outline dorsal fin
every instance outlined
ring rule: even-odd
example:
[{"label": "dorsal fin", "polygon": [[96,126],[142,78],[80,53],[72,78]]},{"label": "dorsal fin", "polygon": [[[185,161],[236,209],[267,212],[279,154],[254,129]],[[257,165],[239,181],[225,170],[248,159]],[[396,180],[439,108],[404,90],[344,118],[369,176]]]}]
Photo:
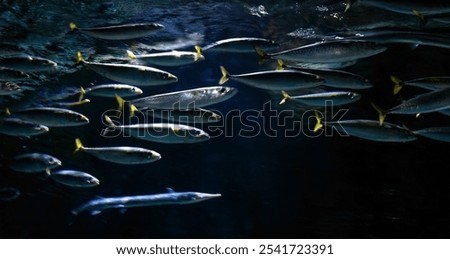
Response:
[{"label": "dorsal fin", "polygon": [[169,193],[175,193],[175,191],[171,188],[170,187],[166,187],[166,191]]}]

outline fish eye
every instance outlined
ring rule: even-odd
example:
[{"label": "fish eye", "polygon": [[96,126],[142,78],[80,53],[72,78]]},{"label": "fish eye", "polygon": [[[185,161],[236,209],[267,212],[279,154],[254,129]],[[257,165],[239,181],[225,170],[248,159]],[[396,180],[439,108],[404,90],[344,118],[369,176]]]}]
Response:
[{"label": "fish eye", "polygon": [[131,89],[132,92],[136,92],[136,90],[134,87],[132,88]]},{"label": "fish eye", "polygon": [[219,91],[221,94],[226,92],[226,88],[221,88]]},{"label": "fish eye", "polygon": [[48,158],[47,161],[47,163],[51,165],[57,163],[55,159],[53,158]]}]

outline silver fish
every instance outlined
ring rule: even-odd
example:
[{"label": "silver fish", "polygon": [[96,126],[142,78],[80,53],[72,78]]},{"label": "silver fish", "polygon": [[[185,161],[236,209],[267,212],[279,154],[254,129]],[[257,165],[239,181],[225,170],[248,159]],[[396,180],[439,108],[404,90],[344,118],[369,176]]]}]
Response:
[{"label": "silver fish", "polygon": [[284,91],[282,91],[283,98],[280,104],[284,103],[288,100],[294,100],[299,102],[305,105],[315,107],[322,107],[330,105],[331,106],[339,106],[349,104],[357,101],[362,97],[358,93],[350,92],[341,92],[343,91],[335,92],[323,92],[317,93],[305,94],[298,96],[290,96]]},{"label": "silver fish", "polygon": [[[191,89],[155,95],[132,100],[129,101],[140,110],[157,109],[187,109],[198,108],[215,104],[225,101],[234,96],[238,92],[236,88],[220,86],[212,86],[208,87],[204,87]],[[123,101],[118,97],[119,105],[123,105]]]},{"label": "silver fish", "polygon": [[284,64],[281,60],[278,60],[278,64],[277,69],[281,70],[285,68],[292,70],[297,70],[302,71],[308,73],[314,74],[324,79],[323,85],[331,87],[339,88],[354,89],[365,89],[373,87],[369,80],[359,75],[344,71],[339,70],[321,69],[310,69],[297,66],[288,65]]},{"label": "silver fish", "polygon": [[371,105],[379,112],[379,118],[380,124],[382,124],[387,114],[415,114],[428,113],[443,110],[450,108],[450,88],[445,88],[445,89],[433,91],[428,93],[422,94],[408,100],[386,111],[381,110],[381,109],[374,105]]},{"label": "silver fish", "polygon": [[159,194],[129,196],[105,198],[100,198],[89,201],[76,208],[71,212],[76,215],[88,210],[92,216],[98,214],[107,209],[124,209],[134,207],[142,207],[166,205],[180,205],[196,203],[214,198],[221,197],[221,194],[213,194],[194,192],[174,192],[172,189],[168,188],[168,192]]},{"label": "silver fish", "polygon": [[50,178],[62,184],[73,187],[92,187],[97,186],[101,183],[98,179],[91,175],[87,173],[79,171],[71,170],[62,170],[58,171],[52,172],[50,174]]},{"label": "silver fish", "polygon": [[103,160],[115,163],[122,164],[142,164],[154,162],[161,159],[161,155],[154,151],[147,149],[135,147],[128,147],[124,146],[118,147],[96,147],[98,148],[90,147],[84,147],[80,139],[75,139],[76,147],[75,152],[81,151],[89,154]]},{"label": "silver fish", "polygon": [[103,85],[99,85],[87,88],[81,88],[80,91],[81,96],[80,99],[82,99],[84,95],[88,95],[104,97],[114,97],[118,95],[122,97],[129,97],[139,95],[143,93],[142,89],[139,88],[135,86],[123,84],[101,84]]},{"label": "silver fish", "polygon": [[213,123],[221,121],[222,117],[218,114],[212,111],[207,110],[199,108],[194,109],[180,110],[174,110],[170,109],[166,110],[153,110],[149,111],[150,113],[145,114],[150,116],[172,122],[189,123]]},{"label": "silver fish", "polygon": [[172,50],[174,51],[155,53],[135,55],[132,51],[127,50],[128,57],[136,61],[140,64],[146,65],[149,64],[172,67],[175,66],[181,66],[194,63],[205,59],[203,55],[199,52],[178,51]]},{"label": "silver fish", "polygon": [[196,46],[196,48],[202,50],[200,51],[205,51],[212,50],[225,52],[246,53],[254,53],[256,47],[257,47],[265,51],[269,51],[277,49],[279,46],[279,44],[271,40],[266,39],[262,38],[230,38],[228,39],[220,40],[203,47]]},{"label": "silver fish", "polygon": [[266,53],[260,49],[257,49],[257,52],[263,60],[269,58],[274,59],[280,59],[293,62],[318,63],[343,63],[360,59],[376,55],[385,51],[387,47],[381,44],[359,40],[342,40],[340,41],[335,41],[319,42],[275,53]]},{"label": "silver fish", "polygon": [[22,119],[28,121],[32,122],[50,127],[64,127],[84,125],[89,123],[89,119],[84,115],[74,111],[66,109],[61,108],[45,107],[37,107],[35,108],[30,108],[13,113],[14,116]]},{"label": "silver fish", "polygon": [[246,84],[257,88],[269,90],[290,90],[308,88],[315,87],[321,85],[325,80],[316,75],[292,70],[280,70],[262,71],[258,72],[235,75],[230,75],[226,69],[222,65],[221,68],[222,76],[218,84],[224,84],[228,79],[232,79],[244,84]]},{"label": "silver fish", "polygon": [[394,83],[394,91],[393,89],[394,94],[396,94],[406,85],[418,87],[425,89],[432,90],[439,90],[450,87],[450,77],[441,76],[420,78],[404,81],[400,80],[398,77],[392,76],[391,75],[391,79]]},{"label": "silver fish", "polygon": [[428,138],[439,141],[450,142],[450,127],[430,127],[432,128],[427,128],[413,131],[414,134]]},{"label": "silver fish", "polygon": [[21,71],[24,72],[39,72],[52,70],[57,67],[57,63],[54,62],[48,59],[38,57],[24,56],[18,57],[8,57],[0,58],[0,67],[3,67]]},{"label": "silver fish", "polygon": [[109,26],[104,27],[84,28],[78,28],[75,23],[71,22],[69,25],[72,31],[78,31],[84,34],[97,38],[109,40],[126,40],[138,38],[147,36],[154,32],[165,28],[163,25],[156,23],[146,23],[128,24]]},{"label": "silver fish", "polygon": [[178,81],[177,77],[173,75],[168,72],[151,67],[137,65],[123,64],[100,63],[94,62],[89,62],[84,60],[80,52],[77,52],[77,63],[83,63],[86,67],[107,78],[121,83],[139,86],[144,86],[163,85],[177,82]]},{"label": "silver fish", "polygon": [[[209,134],[200,129],[190,126],[180,124],[162,123],[141,124],[123,125],[115,125],[113,121],[109,117],[105,115],[104,119],[107,125],[114,130],[119,130],[134,137],[139,139],[161,143],[173,144],[188,143],[194,143],[206,141],[210,138]],[[103,131],[103,135],[107,133],[112,130],[108,128]]]},{"label": "silver fish", "polygon": [[324,122],[324,126],[331,126],[337,130],[344,135],[348,135],[364,139],[381,142],[406,142],[413,141],[417,139],[409,130],[401,127],[397,125],[389,123],[384,123],[381,127],[378,121],[368,120],[340,120],[342,121],[330,122]]},{"label": "silver fish", "polygon": [[35,153],[25,153],[27,154],[22,154],[15,157],[14,158],[9,165],[10,168],[14,170],[19,172],[30,173],[34,173],[43,172],[47,170],[50,170],[62,165],[62,162],[58,159],[54,157],[47,154]]},{"label": "silver fish", "polygon": [[25,137],[43,134],[49,131],[49,128],[46,126],[27,121],[22,120],[17,118],[4,118],[0,120],[0,133],[12,136]]}]

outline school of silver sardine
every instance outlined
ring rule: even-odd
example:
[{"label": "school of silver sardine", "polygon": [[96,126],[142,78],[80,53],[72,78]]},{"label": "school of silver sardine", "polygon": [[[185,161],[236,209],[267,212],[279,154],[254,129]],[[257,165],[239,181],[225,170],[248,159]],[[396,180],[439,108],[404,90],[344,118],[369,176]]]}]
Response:
[{"label": "school of silver sardine", "polygon": [[[112,98],[117,100],[120,112],[124,111],[131,116],[138,112],[153,111],[153,115],[169,122],[122,125],[106,114],[102,119],[109,126],[103,133],[122,131],[137,139],[170,144],[203,142],[210,138],[207,132],[195,126],[220,121],[222,116],[203,108],[231,99],[237,92],[237,88],[224,86],[230,80],[263,90],[278,91],[280,105],[290,102],[296,102],[309,109],[320,111],[327,105],[348,106],[360,99],[365,90],[375,86],[362,76],[345,71],[345,67],[365,58],[380,54],[387,50],[392,43],[419,44],[442,48],[450,48],[450,38],[425,33],[401,31],[327,40],[283,50],[281,45],[269,39],[244,37],[219,40],[206,46],[192,46],[192,51],[181,51],[175,50],[166,52],[136,53],[130,50],[123,50],[129,60],[127,64],[88,61],[84,58],[82,52],[77,53],[76,61],[80,69],[89,69],[110,80],[111,84],[105,84],[79,89],[79,101],[54,103],[51,107],[36,107],[14,110],[2,106],[4,113],[0,119],[0,133],[14,137],[28,137],[46,133],[54,127],[73,127],[89,124],[89,118],[69,108],[89,103],[89,96]],[[393,94],[398,94],[403,86],[425,88],[428,92],[416,96],[388,109],[383,109],[372,103],[374,110],[378,113],[378,120],[365,118],[348,120],[328,121],[317,113],[314,132],[324,127],[332,127],[348,135],[373,141],[390,142],[408,142],[423,137],[439,141],[450,142],[450,127],[435,127],[411,130],[402,125],[385,122],[386,116],[390,114],[418,115],[424,113],[439,112],[450,116],[450,76],[446,75],[426,77],[403,81],[392,75]],[[232,73],[238,69],[220,67],[221,76],[217,85],[201,87],[137,98],[145,92],[145,88],[171,84],[178,81],[177,76],[156,67],[185,66],[208,59],[208,51],[236,53],[254,53],[261,63],[274,62],[274,69],[240,74]],[[1,44],[0,49],[0,98],[20,98],[29,90],[21,86],[21,82],[57,67],[56,63],[43,57],[24,56],[21,49],[13,45]],[[64,163],[53,155],[38,153],[24,153],[16,156],[4,165],[15,171],[25,173],[45,173],[56,182],[73,187],[94,187],[100,185],[100,180],[88,173],[70,169],[58,170]],[[196,192],[178,192],[168,189],[167,193],[122,197],[100,198],[89,201],[72,211],[75,215],[85,211],[96,214],[106,209],[173,204],[188,204],[215,198],[222,195]],[[107,147],[88,147],[78,137],[74,140],[75,152],[83,152],[108,162],[131,165],[151,163],[159,160],[163,157],[156,151],[138,147],[125,146]],[[152,23],[126,24],[114,26],[83,28],[70,22],[70,30],[103,40],[130,40],[148,36],[164,29],[164,24]],[[433,15],[450,12],[450,5],[437,6],[405,1],[397,3],[389,1],[360,1],[366,4],[417,17],[419,22],[424,22]],[[21,192],[13,188],[5,187],[0,190],[2,199],[16,199]],[[353,1],[347,1],[346,7],[351,10]],[[301,95],[293,95],[294,91],[301,91]],[[319,86],[326,91],[316,91]]]}]

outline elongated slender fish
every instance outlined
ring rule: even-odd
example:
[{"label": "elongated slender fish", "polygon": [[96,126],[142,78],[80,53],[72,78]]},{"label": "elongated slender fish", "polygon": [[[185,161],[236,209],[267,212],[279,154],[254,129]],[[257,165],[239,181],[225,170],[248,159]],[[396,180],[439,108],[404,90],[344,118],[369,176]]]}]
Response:
[{"label": "elongated slender fish", "polygon": [[382,124],[387,114],[415,114],[428,113],[443,110],[450,108],[450,88],[446,88],[444,89],[438,90],[423,94],[419,95],[404,102],[386,111],[384,111],[375,105],[371,105],[378,111],[380,124]]},{"label": "elongated slender fish", "polygon": [[13,113],[13,116],[17,117],[21,119],[50,127],[62,127],[77,126],[84,125],[89,123],[89,119],[84,115],[74,111],[66,109],[61,108],[45,107],[37,107],[35,108],[30,108]]},{"label": "elongated slender fish", "polygon": [[306,94],[291,97],[289,94],[284,91],[282,91],[283,98],[280,104],[284,104],[288,100],[294,100],[299,102],[305,105],[315,107],[322,107],[330,105],[331,106],[339,106],[349,104],[355,102],[359,100],[361,96],[357,93],[351,92],[341,92],[343,91],[335,92],[326,92]]},{"label": "elongated slender fish", "polygon": [[293,70],[277,70],[265,71],[250,73],[235,75],[230,75],[226,69],[222,65],[221,68],[222,76],[218,84],[224,84],[229,78],[247,85],[262,89],[271,90],[288,90],[301,89],[315,87],[321,85],[324,81],[323,79],[316,75]]},{"label": "elongated slender fish", "polygon": [[147,149],[136,147],[129,147],[125,146],[117,147],[96,147],[98,148],[90,147],[84,147],[80,139],[75,139],[76,147],[75,152],[81,151],[89,154],[103,160],[115,163],[122,164],[127,164],[131,165],[134,164],[141,164],[150,163],[161,159],[161,155],[154,151]]},{"label": "elongated slender fish", "polygon": [[218,122],[222,120],[222,116],[212,111],[207,110],[199,108],[195,108],[197,109],[177,110],[168,109],[162,110],[153,110],[146,113],[146,115],[150,115],[150,116],[172,122],[189,123],[213,123]]},{"label": "elongated slender fish", "polygon": [[373,86],[368,79],[358,75],[348,72],[339,70],[321,69],[311,69],[297,66],[293,66],[284,64],[282,60],[278,60],[277,70],[281,70],[285,68],[292,70],[297,70],[317,75],[325,80],[322,84],[326,86],[338,88],[357,89],[365,89],[370,88]]},{"label": "elongated slender fish", "polygon": [[[114,130],[119,130],[132,136],[136,138],[155,142],[171,144],[188,143],[194,143],[206,141],[210,138],[209,134],[200,129],[190,126],[180,124],[164,123],[139,124],[125,125],[115,125],[113,121],[109,117],[105,115],[104,119],[107,125]],[[103,133],[108,133],[109,129],[105,129]]]},{"label": "elongated slender fish", "polygon": [[[335,128],[339,132],[343,135],[348,135],[364,139],[381,142],[408,142],[413,141],[417,139],[415,135],[410,131],[397,125],[389,123],[385,123],[380,126],[378,121],[368,120],[341,120],[339,121],[328,121],[324,122],[324,125]],[[317,124],[315,127],[316,130],[320,129],[323,126],[321,123],[319,118]]]},{"label": "elongated slender fish", "polygon": [[143,195],[129,196],[105,198],[100,198],[89,201],[74,209],[72,213],[76,215],[86,211],[90,212],[91,215],[96,215],[107,209],[123,209],[135,207],[142,207],[166,205],[180,205],[196,203],[215,198],[221,197],[221,194],[213,194],[194,192],[174,192],[172,189],[168,188],[168,192],[159,194]]},{"label": "elongated slender fish", "polygon": [[57,67],[57,63],[54,62],[48,59],[38,57],[24,56],[17,57],[0,57],[0,67],[3,67],[11,69],[18,70],[24,72],[37,72],[48,71],[53,69]]},{"label": "elongated slender fish", "polygon": [[47,170],[53,169],[57,167],[62,165],[62,162],[58,159],[52,156],[47,154],[35,153],[28,153],[22,154],[17,156],[10,162],[9,167],[14,170],[19,172],[30,173],[34,173],[43,172]]},{"label": "elongated slender fish", "polygon": [[175,50],[167,52],[154,53],[137,55],[127,49],[127,54],[129,58],[134,59],[140,64],[146,65],[149,64],[172,67],[175,66],[180,66],[194,63],[205,59],[203,55],[199,52],[177,51]]},{"label": "elongated slender fish", "polygon": [[[227,100],[232,97],[237,93],[237,89],[231,87],[217,86],[212,86],[208,87],[204,87],[191,89],[155,95],[132,100],[129,102],[140,110],[157,109],[186,109],[199,108],[219,103]],[[118,97],[119,107],[119,111],[123,105],[123,100]]]},{"label": "elongated slender fish", "polygon": [[266,39],[262,38],[230,38],[228,39],[220,40],[203,47],[197,46],[196,45],[196,49],[202,51],[206,51],[210,50],[226,52],[245,53],[253,53],[257,47],[265,51],[271,51],[277,49],[279,46],[279,44],[271,40]]},{"label": "elongated slender fish", "polygon": [[88,95],[104,97],[114,97],[118,95],[122,97],[129,97],[139,95],[143,93],[142,89],[138,88],[139,87],[123,84],[101,84],[103,85],[92,86],[94,87],[85,88],[81,87],[80,90],[80,100],[83,99],[84,95]]},{"label": "elongated slender fish", "polygon": [[280,59],[293,62],[320,63],[342,63],[356,60],[376,55],[385,51],[387,47],[381,44],[359,40],[344,40],[340,41],[335,41],[319,42],[275,53],[266,53],[260,49],[255,49],[262,59]]},{"label": "elongated slender fish", "polygon": [[151,34],[156,31],[163,29],[164,27],[163,25],[156,23],[144,23],[128,24],[109,26],[104,27],[82,28],[78,28],[75,23],[71,22],[69,25],[72,31],[78,31],[84,34],[97,38],[109,40],[126,40],[149,36]]},{"label": "elongated slender fish", "polygon": [[50,178],[62,184],[73,187],[93,187],[97,186],[101,183],[98,179],[91,175],[87,173],[79,171],[71,170],[58,170],[60,171],[51,172],[50,174]]},{"label": "elongated slender fish", "polygon": [[16,81],[25,80],[29,78],[30,77],[27,73],[17,70],[9,68],[0,68],[0,80],[3,81]]},{"label": "elongated slender fish", "polygon": [[450,88],[450,77],[442,76],[431,77],[419,78],[411,80],[403,81],[398,78],[399,77],[391,76],[391,80],[395,83],[393,93],[396,94],[406,85],[418,87],[425,89],[432,90],[440,90],[446,88]]},{"label": "elongated slender fish", "polygon": [[17,118],[4,118],[0,120],[0,133],[7,135],[13,136],[24,137],[33,136],[43,134],[49,131],[49,128],[46,126],[27,121]]},{"label": "elongated slender fish", "polygon": [[450,142],[450,127],[429,127],[431,128],[426,128],[418,130],[413,131],[414,134],[435,140],[440,141],[446,142]]},{"label": "elongated slender fish", "polygon": [[94,62],[89,62],[84,60],[80,51],[77,54],[77,63],[81,63],[90,69],[103,76],[107,78],[121,83],[139,86],[144,86],[163,85],[177,82],[178,81],[177,77],[173,75],[168,72],[151,67],[137,65],[123,64],[100,63]]}]

